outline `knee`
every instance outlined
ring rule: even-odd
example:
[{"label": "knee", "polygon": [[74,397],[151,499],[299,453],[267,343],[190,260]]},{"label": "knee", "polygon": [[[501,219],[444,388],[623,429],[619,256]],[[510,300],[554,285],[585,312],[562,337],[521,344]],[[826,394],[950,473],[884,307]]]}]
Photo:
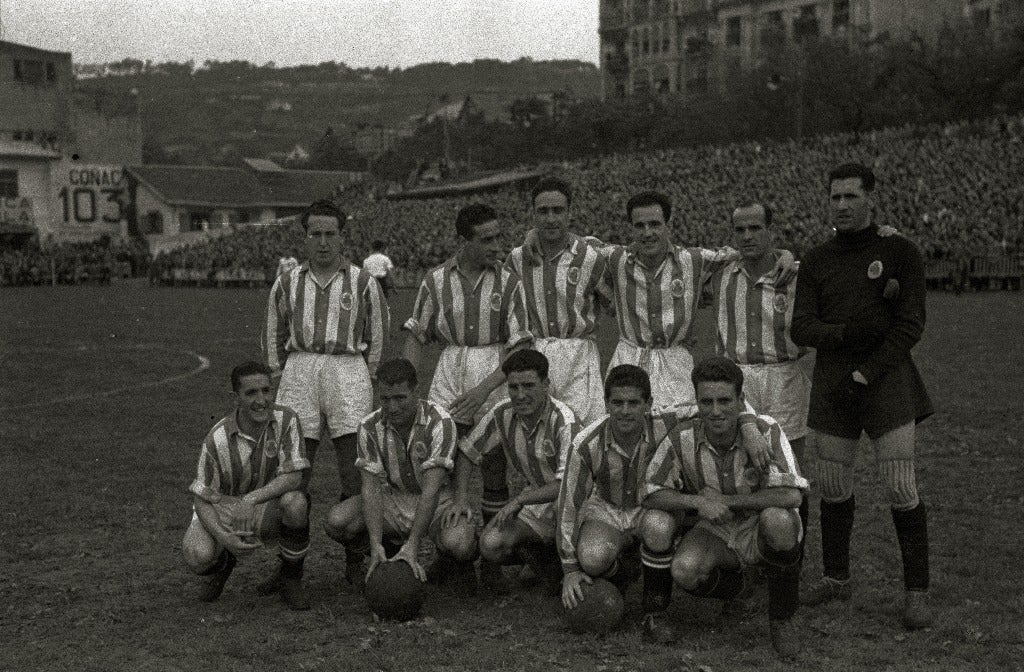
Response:
[{"label": "knee", "polygon": [[296,491],[291,491],[282,495],[279,501],[279,506],[281,511],[283,524],[294,528],[301,527],[305,527],[307,523],[308,505],[307,498],[303,493]]},{"label": "knee", "polygon": [[836,503],[845,501],[853,495],[853,469],[852,465],[826,459],[818,458],[818,474],[821,490],[821,495],[823,500],[830,503]]},{"label": "knee", "polygon": [[707,577],[709,571],[701,557],[693,553],[685,552],[676,555],[673,559],[671,565],[671,574],[674,582],[685,590],[692,590],[698,587]]},{"label": "knee", "polygon": [[186,536],[186,538],[183,542],[182,549],[183,558],[187,567],[194,573],[199,574],[208,569],[216,562],[220,550],[216,543],[203,541]]},{"label": "knee", "polygon": [[337,541],[346,541],[360,532],[362,528],[361,509],[356,506],[352,506],[352,499],[333,505],[324,519],[324,529],[327,535]]},{"label": "knee", "polygon": [[485,559],[492,561],[497,561],[503,559],[510,549],[512,545],[506,535],[492,527],[486,529],[479,539],[480,555]]},{"label": "knee", "polygon": [[640,531],[643,542],[652,552],[664,552],[670,550],[676,529],[676,522],[672,515],[664,511],[651,509],[646,512],[642,521]]},{"label": "knee", "polygon": [[909,510],[917,506],[919,502],[919,494],[917,489],[915,467],[914,460],[883,460],[879,462],[879,469],[883,486],[888,500],[892,508],[899,510]]},{"label": "knee", "polygon": [[611,540],[603,538],[581,540],[577,549],[577,556],[581,569],[590,576],[599,576],[611,568],[617,558],[619,550],[619,545]]},{"label": "knee", "polygon": [[773,507],[761,511],[759,515],[758,528],[759,537],[765,541],[772,550],[787,550],[796,546],[799,541],[799,531],[801,523],[798,514],[791,510]]},{"label": "knee", "polygon": [[475,529],[471,524],[463,524],[453,528],[442,530],[440,538],[440,546],[443,552],[460,562],[468,562],[474,560],[477,554],[477,547]]}]

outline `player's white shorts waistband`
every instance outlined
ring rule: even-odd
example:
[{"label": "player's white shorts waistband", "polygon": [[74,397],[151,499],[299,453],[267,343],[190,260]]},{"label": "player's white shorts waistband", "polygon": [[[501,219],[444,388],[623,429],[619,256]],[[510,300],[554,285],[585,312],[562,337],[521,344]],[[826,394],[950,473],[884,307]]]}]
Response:
[{"label": "player's white shorts waistband", "polygon": [[[454,400],[477,385],[500,366],[504,350],[502,343],[484,346],[466,346],[448,345],[442,351],[435,370],[427,398],[447,409],[451,407]],[[507,396],[506,386],[501,385],[491,394],[475,415],[474,421],[478,421],[491,408]]]},{"label": "player's white shorts waistband", "polygon": [[653,401],[652,410],[656,412],[662,410],[695,403],[695,395],[690,377],[694,366],[693,357],[687,348],[681,345],[664,348],[653,348],[640,346],[626,339],[620,339],[609,363],[609,372],[613,367],[623,364],[630,364],[638,366],[646,371],[650,377]]}]

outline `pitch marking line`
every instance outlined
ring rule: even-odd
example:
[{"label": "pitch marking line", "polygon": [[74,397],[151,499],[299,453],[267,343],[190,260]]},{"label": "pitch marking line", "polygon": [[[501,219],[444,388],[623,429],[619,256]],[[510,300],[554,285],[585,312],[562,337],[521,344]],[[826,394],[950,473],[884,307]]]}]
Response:
[{"label": "pitch marking line", "polygon": [[109,349],[161,351],[179,354],[184,354],[194,358],[198,361],[198,366],[185,373],[178,374],[153,381],[144,382],[95,393],[80,395],[74,395],[45,401],[5,406],[0,407],[0,411],[6,411],[45,407],[62,403],[104,398],[138,390],[153,388],[192,377],[210,368],[211,364],[210,359],[194,351],[155,345],[140,344],[131,346],[80,346],[72,348],[28,348],[19,350],[23,352],[79,352],[92,350]]}]

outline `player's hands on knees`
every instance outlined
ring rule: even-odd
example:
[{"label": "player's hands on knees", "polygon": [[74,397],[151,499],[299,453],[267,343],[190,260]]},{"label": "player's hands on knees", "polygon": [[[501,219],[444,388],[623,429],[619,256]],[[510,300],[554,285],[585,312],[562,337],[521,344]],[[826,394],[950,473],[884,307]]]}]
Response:
[{"label": "player's hands on knees", "polygon": [[387,560],[385,550],[381,543],[371,543],[369,555],[369,559],[368,568],[366,574],[366,578],[368,579],[378,565]]},{"label": "player's hands on knees", "polygon": [[593,579],[581,570],[577,570],[564,575],[562,583],[562,602],[565,608],[572,609],[576,607],[583,599],[582,584],[593,584]]},{"label": "player's hands on knees", "polygon": [[250,554],[262,545],[251,533],[245,534],[230,530],[219,540],[224,548],[236,556],[244,556]]},{"label": "player's hands on knees", "polygon": [[467,521],[472,521],[474,513],[472,508],[464,500],[458,500],[443,514],[441,522],[442,529],[449,529],[459,526],[461,518],[465,517]]},{"label": "player's hands on knees", "polygon": [[488,526],[494,526],[499,528],[513,523],[523,507],[517,496],[504,505],[495,515]]},{"label": "player's hands on knees", "polygon": [[733,515],[731,510],[718,494],[706,490],[701,495],[701,500],[698,505],[698,513],[700,517],[713,523],[719,524],[727,522],[732,519]]},{"label": "player's hands on knees", "polygon": [[414,574],[420,581],[424,582],[428,579],[425,571],[418,561],[418,542],[414,542],[413,540],[409,540],[404,544],[396,555],[391,558],[391,562],[403,561],[409,564],[412,569]]}]

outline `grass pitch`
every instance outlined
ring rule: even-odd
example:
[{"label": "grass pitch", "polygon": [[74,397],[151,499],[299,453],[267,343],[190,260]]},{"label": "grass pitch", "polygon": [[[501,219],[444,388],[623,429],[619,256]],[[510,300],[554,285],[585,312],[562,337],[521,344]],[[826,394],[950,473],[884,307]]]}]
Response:
[{"label": "grass pitch", "polygon": [[[262,552],[240,564],[219,602],[204,605],[194,600],[195,581],[180,560],[180,541],[191,514],[188,487],[205,431],[230,407],[228,373],[233,364],[260,353],[257,339],[266,292],[253,290],[179,290],[127,284],[108,287],[6,288],[0,291],[0,446],[3,514],[0,549],[0,670],[439,670],[443,669],[616,670],[1020,670],[1024,656],[1022,572],[1024,478],[1020,463],[1020,390],[1024,375],[1024,294],[929,295],[929,326],[915,354],[939,412],[919,428],[919,481],[931,513],[933,601],[940,615],[933,629],[904,633],[890,604],[902,593],[898,550],[867,447],[858,466],[858,505],[853,544],[853,566],[858,585],[852,602],[797,613],[805,649],[797,663],[782,665],[772,655],[764,613],[728,622],[718,617],[718,605],[678,595],[671,611],[688,632],[686,643],[672,649],[645,644],[638,633],[639,589],[629,592],[625,628],[603,639],[569,635],[556,600],[527,585],[501,600],[462,597],[431,588],[423,617],[405,625],[374,625],[362,599],[343,586],[343,550],[324,536],[320,525],[328,501],[337,491],[336,471],[329,451],[316,466],[312,548],[306,574],[314,611],[291,613],[275,598],[256,598],[252,585],[275,566],[273,552]],[[804,579],[814,579],[820,571],[815,497]],[[410,313],[412,295],[406,291],[394,298],[395,347],[401,343],[397,327]],[[614,338],[614,325],[606,322],[600,348],[607,358]],[[707,328],[698,333],[698,351],[709,347]]]}]

